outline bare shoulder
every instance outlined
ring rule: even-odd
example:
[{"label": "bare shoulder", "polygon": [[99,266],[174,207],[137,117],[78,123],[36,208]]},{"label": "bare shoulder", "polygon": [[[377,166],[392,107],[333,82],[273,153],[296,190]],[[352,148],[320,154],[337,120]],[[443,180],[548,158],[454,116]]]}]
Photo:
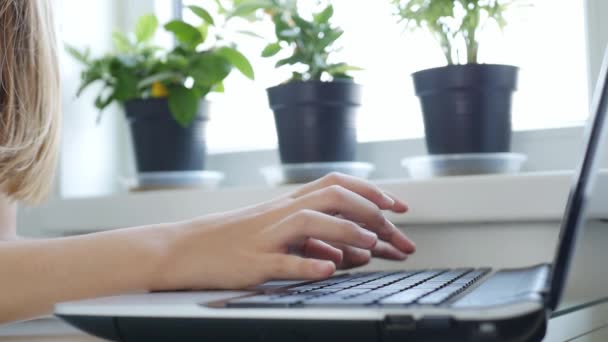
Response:
[{"label": "bare shoulder", "polygon": [[13,238],[16,236],[16,220],[17,206],[15,202],[11,200],[2,193],[0,191],[0,240],[3,240]]}]

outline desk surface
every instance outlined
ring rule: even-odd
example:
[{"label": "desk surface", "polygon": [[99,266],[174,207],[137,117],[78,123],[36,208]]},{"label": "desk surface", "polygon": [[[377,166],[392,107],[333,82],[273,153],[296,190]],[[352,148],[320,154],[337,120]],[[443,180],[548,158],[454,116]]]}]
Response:
[{"label": "desk surface", "polygon": [[[601,342],[608,341],[608,302],[597,302],[592,305],[578,307],[573,311],[568,309],[575,307],[575,304],[565,306],[556,313],[554,318],[550,319],[547,335],[544,341],[551,342],[571,341],[576,342]],[[0,341],[5,342],[99,342],[103,340],[85,335],[57,320],[51,318],[28,322],[0,328]]]}]

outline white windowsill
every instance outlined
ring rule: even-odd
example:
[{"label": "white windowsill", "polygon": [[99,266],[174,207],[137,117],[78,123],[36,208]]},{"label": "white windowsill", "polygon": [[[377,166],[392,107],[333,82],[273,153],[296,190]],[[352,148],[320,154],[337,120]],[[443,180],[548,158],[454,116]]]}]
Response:
[{"label": "white windowsill", "polygon": [[[573,174],[569,172],[535,172],[509,175],[454,177],[420,181],[401,179],[377,181],[378,185],[408,202],[411,209],[407,215],[389,214],[389,218],[397,224],[418,224],[558,221],[562,215]],[[281,187],[233,188],[214,190],[180,190],[125,194],[103,197],[53,200],[38,208],[20,208],[19,231],[36,229],[46,234],[57,235],[89,232],[122,227],[173,221],[229,210],[271,199],[292,189],[291,185]],[[603,171],[598,186],[608,188],[608,171]],[[597,192],[608,197],[608,191],[601,190]],[[595,202],[606,202],[608,199]]]}]

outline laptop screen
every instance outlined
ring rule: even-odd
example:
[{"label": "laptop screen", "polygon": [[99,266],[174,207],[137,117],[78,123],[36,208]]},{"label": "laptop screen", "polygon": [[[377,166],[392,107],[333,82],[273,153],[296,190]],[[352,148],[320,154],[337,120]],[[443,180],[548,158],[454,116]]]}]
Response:
[{"label": "laptop screen", "polygon": [[[561,228],[559,241],[554,260],[551,282],[551,291],[549,297],[549,307],[555,310],[563,295],[568,275],[572,281],[572,275],[570,271],[577,239],[584,229],[586,235],[604,231],[608,234],[608,225],[605,224],[601,214],[603,206],[608,206],[608,202],[603,198],[607,194],[604,182],[596,182],[601,165],[606,165],[605,138],[608,128],[606,117],[608,108],[608,51],[607,49],[595,92],[592,110],[586,132],[585,148],[580,165],[574,178]],[[578,249],[576,259],[586,260],[587,265],[577,263],[577,267],[591,268],[592,259],[601,267],[603,263],[597,258],[590,258],[588,254],[593,250],[586,244],[590,241],[602,241],[595,239],[590,240],[589,236],[585,236],[585,246]],[[595,270],[601,273],[608,273],[607,268],[603,267]],[[592,283],[593,279],[586,275],[585,282]]]}]

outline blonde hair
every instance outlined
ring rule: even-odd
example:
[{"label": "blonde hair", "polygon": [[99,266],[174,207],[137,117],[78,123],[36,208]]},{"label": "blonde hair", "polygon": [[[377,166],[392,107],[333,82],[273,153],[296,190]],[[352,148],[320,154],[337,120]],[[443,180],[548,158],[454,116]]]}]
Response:
[{"label": "blonde hair", "polygon": [[54,27],[48,0],[0,0],[0,188],[6,195],[15,200],[22,200],[29,203],[37,203],[44,199],[52,187],[57,157],[57,150],[59,141],[60,113],[61,105],[58,64],[55,49]]}]

